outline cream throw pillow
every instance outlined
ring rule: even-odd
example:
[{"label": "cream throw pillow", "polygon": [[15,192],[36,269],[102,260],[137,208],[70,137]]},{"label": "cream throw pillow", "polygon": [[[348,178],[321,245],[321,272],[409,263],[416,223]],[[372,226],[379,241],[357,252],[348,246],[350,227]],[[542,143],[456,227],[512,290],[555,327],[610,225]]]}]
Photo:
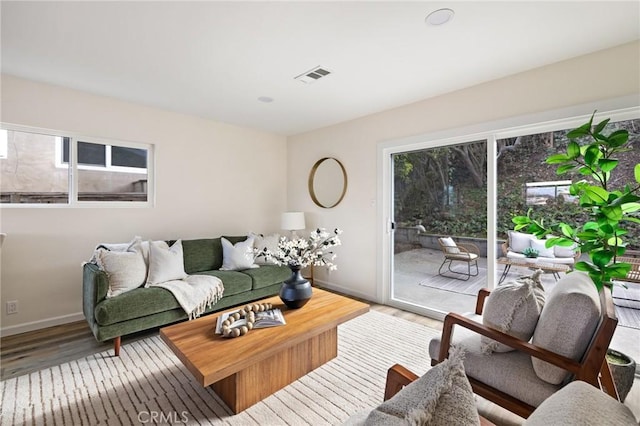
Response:
[{"label": "cream throw pillow", "polygon": [[[280,238],[280,235],[276,233],[277,234],[273,234],[265,236],[258,234],[251,234],[252,237],[254,237],[254,247],[258,252],[262,252],[266,249],[272,253],[277,251]],[[273,261],[267,261],[264,256],[255,257],[254,263],[258,265],[262,265],[277,264]]]},{"label": "cream throw pillow", "polygon": [[445,249],[447,253],[452,254],[459,254],[460,252],[459,247],[458,249],[457,245],[451,237],[444,237],[439,239],[441,243],[446,249]]},{"label": "cream throw pillow", "polygon": [[259,267],[259,265],[254,264],[254,255],[253,251],[254,243],[254,236],[250,236],[244,241],[239,242],[234,245],[224,237],[221,237],[223,252],[223,264],[220,270],[234,271],[250,269]]},{"label": "cream throw pillow", "polygon": [[107,274],[109,285],[106,297],[111,298],[139,287],[143,285],[146,279],[147,269],[140,241],[135,239],[128,247],[126,251],[112,251],[104,248],[96,249],[95,258],[99,267]]},{"label": "cream throw pillow", "polygon": [[177,240],[170,248],[165,241],[149,241],[149,268],[146,283],[147,287],[151,285],[173,280],[180,280],[187,277],[184,268],[183,250],[181,240]]},{"label": "cream throw pillow", "polygon": [[[512,282],[506,283],[495,288],[487,299],[483,311],[483,324],[499,330],[524,341],[529,341],[533,335],[541,312],[545,302],[545,292],[540,280],[541,270],[537,270],[531,277],[519,278]],[[514,351],[511,347],[495,341],[485,336],[481,336],[481,350],[485,353]]]},{"label": "cream throw pillow", "polygon": [[546,248],[546,241],[537,239],[532,237],[530,244],[532,248],[538,250],[538,257],[554,258],[555,256],[554,251],[554,247]]},{"label": "cream throw pillow", "polygon": [[378,425],[382,426],[401,425],[422,425],[439,426],[462,425],[479,425],[480,421],[471,386],[465,374],[463,363],[464,353],[462,348],[452,346],[449,358],[429,370],[421,377],[404,388],[392,398],[384,402],[370,413],[366,420],[364,425]]},{"label": "cream throw pillow", "polygon": [[509,239],[509,246],[510,250],[518,253],[522,253],[525,249],[531,246],[532,235],[530,234],[521,233],[516,231],[508,231]]}]

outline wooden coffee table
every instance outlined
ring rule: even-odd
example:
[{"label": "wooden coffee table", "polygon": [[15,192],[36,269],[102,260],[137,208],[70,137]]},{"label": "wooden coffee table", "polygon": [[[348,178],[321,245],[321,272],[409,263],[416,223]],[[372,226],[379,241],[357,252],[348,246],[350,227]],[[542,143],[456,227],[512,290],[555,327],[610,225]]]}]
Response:
[{"label": "wooden coffee table", "polygon": [[370,305],[313,287],[312,299],[300,309],[288,309],[277,296],[259,301],[258,303],[268,302],[282,310],[287,324],[283,326],[252,330],[247,335],[232,339],[224,338],[214,332],[218,314],[213,314],[160,329],[160,337],[173,351],[202,386],[211,386],[235,414],[244,410],[337,356],[337,326],[368,311]]}]

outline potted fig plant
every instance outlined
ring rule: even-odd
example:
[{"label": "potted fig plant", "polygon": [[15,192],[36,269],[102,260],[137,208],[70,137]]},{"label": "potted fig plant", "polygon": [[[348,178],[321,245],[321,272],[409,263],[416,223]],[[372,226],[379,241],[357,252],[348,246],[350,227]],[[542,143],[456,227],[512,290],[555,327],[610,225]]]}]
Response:
[{"label": "potted fig plant", "polygon": [[[640,223],[638,212],[640,208],[640,164],[636,164],[634,168],[635,182],[629,182],[620,189],[610,189],[611,174],[618,164],[618,155],[631,149],[628,145],[629,136],[627,130],[621,129],[608,134],[602,133],[610,120],[606,119],[595,125],[593,123],[595,111],[590,120],[583,125],[569,132],[567,136],[570,140],[566,152],[549,156],[546,160],[546,164],[557,165],[557,175],[576,172],[587,178],[571,183],[570,194],[579,198],[579,205],[590,215],[590,220],[580,226],[563,222],[548,224],[541,218],[533,218],[530,209],[526,216],[514,216],[515,231],[523,230],[540,238],[546,238],[546,248],[554,246],[574,247],[589,256],[589,261],[578,261],[574,269],[587,272],[599,290],[604,285],[612,285],[614,279],[625,278],[632,265],[617,260],[626,250],[625,236],[628,232],[623,225],[628,222]],[[581,145],[577,139],[588,138],[587,143]]]},{"label": "potted fig plant", "polygon": [[[620,189],[613,189],[609,187],[612,172],[619,164],[618,155],[631,149],[628,145],[629,139],[628,131],[621,129],[608,134],[603,133],[610,119],[593,124],[595,111],[590,120],[583,125],[571,131],[567,135],[570,140],[565,153],[552,155],[546,159],[546,164],[557,165],[557,175],[576,171],[581,175],[591,179],[576,180],[570,187],[570,194],[578,197],[580,206],[589,214],[590,220],[580,226],[561,222],[548,224],[541,218],[533,218],[530,209],[526,216],[516,216],[512,220],[515,224],[515,230],[523,230],[540,238],[546,238],[546,247],[558,246],[573,247],[589,255],[589,261],[578,261],[574,269],[587,272],[599,291],[604,286],[612,287],[615,279],[624,279],[632,265],[617,260],[626,250],[625,235],[629,234],[624,225],[630,222],[640,223],[638,212],[640,208],[640,163],[634,166],[634,182],[629,182]],[[628,393],[634,380],[635,362],[628,356],[609,348],[606,357],[611,369],[613,378],[622,402]],[[587,143],[581,145],[578,140],[587,137]]]}]

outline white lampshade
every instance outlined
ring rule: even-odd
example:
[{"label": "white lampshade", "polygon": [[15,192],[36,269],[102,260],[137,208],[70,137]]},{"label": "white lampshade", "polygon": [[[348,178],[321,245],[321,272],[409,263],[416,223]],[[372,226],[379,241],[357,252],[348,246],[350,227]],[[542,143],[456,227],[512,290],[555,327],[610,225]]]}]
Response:
[{"label": "white lampshade", "polygon": [[281,217],[281,229],[286,230],[301,230],[306,228],[305,221],[304,212],[284,212]]}]

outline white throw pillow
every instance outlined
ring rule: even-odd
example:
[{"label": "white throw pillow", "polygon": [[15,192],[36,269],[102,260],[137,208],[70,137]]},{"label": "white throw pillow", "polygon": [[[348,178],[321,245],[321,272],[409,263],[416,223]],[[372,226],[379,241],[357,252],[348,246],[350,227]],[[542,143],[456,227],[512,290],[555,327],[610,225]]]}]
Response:
[{"label": "white throw pillow", "polygon": [[[265,248],[272,253],[276,252],[278,248],[278,245],[281,235],[276,233],[277,234],[273,234],[265,236],[258,234],[251,234],[252,237],[254,237],[254,246],[259,252],[263,252]],[[267,261],[264,256],[260,256],[255,258],[255,264],[262,265],[275,264],[275,261]]]},{"label": "white throw pillow", "polygon": [[129,246],[126,251],[113,251],[103,248],[98,249],[95,254],[96,261],[100,268],[106,272],[108,278],[109,286],[106,297],[111,298],[139,287],[144,284],[147,273],[147,267],[142,253],[141,242],[135,239]]},{"label": "white throw pillow", "polygon": [[224,270],[233,271],[250,269],[259,267],[259,265],[254,264],[254,253],[253,255],[254,240],[254,236],[250,236],[244,241],[239,242],[234,245],[224,237],[221,238],[223,253],[223,264],[220,270]]},{"label": "white throw pillow", "polygon": [[461,252],[460,251],[456,244],[451,237],[445,237],[439,239],[441,243],[445,248],[446,252],[450,254],[458,254]]},{"label": "white throw pillow", "polygon": [[531,238],[531,248],[535,248],[538,252],[538,256],[541,257],[551,258],[555,257],[554,254],[554,247],[546,248],[545,243],[547,242],[536,238]]},{"label": "white throw pillow", "polygon": [[149,241],[149,266],[148,275],[146,283],[147,287],[151,285],[173,280],[180,280],[187,277],[184,268],[183,250],[181,240],[177,240],[170,248],[165,241]]},{"label": "white throw pillow", "polygon": [[[529,341],[533,335],[541,312],[545,302],[545,292],[540,280],[541,270],[537,270],[531,277],[523,277],[496,287],[487,299],[483,311],[483,324],[499,330],[524,341]],[[481,348],[483,353],[500,352],[509,352],[515,349],[481,335]]]},{"label": "white throw pillow", "polygon": [[573,245],[568,247],[558,246],[557,245],[553,247],[555,257],[563,257],[570,258],[575,256],[575,251],[578,245],[574,244]]},{"label": "white throw pillow", "polygon": [[509,231],[509,246],[510,250],[518,253],[522,253],[525,249],[531,246],[532,235],[518,232],[514,231]]}]

